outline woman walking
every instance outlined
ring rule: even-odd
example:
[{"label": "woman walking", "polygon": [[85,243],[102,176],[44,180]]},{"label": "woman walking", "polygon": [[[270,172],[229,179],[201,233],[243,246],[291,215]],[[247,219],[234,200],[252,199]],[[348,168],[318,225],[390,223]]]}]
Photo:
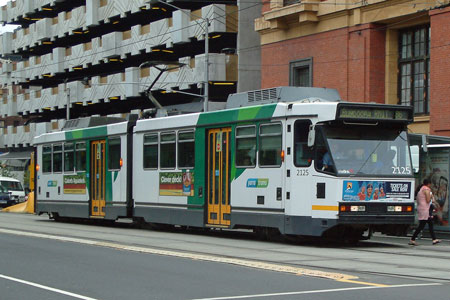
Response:
[{"label": "woman walking", "polygon": [[417,236],[424,228],[427,223],[429,228],[432,239],[432,244],[434,245],[442,242],[436,238],[433,227],[432,217],[430,214],[430,207],[432,199],[432,195],[430,187],[432,182],[428,179],[424,179],[422,185],[418,188],[420,188],[417,194],[417,206],[419,225],[415,231],[409,243],[409,245],[417,246],[418,245],[415,240]]}]

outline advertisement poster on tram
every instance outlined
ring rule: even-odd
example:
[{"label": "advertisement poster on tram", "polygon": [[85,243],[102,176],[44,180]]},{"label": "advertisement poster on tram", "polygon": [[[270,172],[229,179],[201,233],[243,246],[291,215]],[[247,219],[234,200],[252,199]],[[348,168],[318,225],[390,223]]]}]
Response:
[{"label": "advertisement poster on tram", "polygon": [[420,184],[426,178],[431,181],[431,189],[437,203],[438,204],[434,213],[434,220],[437,226],[448,226],[449,217],[448,200],[449,195],[448,188],[449,173],[450,153],[450,149],[440,148],[430,148],[421,160],[420,165],[420,175],[421,173]]},{"label": "advertisement poster on tram", "polygon": [[367,181],[345,180],[343,183],[343,194],[342,199],[345,201],[373,201],[371,200],[380,201],[410,201],[411,191],[411,182],[376,181]]},{"label": "advertisement poster on tram", "polygon": [[161,172],[159,179],[159,195],[164,196],[194,196],[194,172]]},{"label": "advertisement poster on tram", "polygon": [[82,175],[64,175],[63,180],[63,193],[66,194],[85,194],[86,192],[86,179],[85,174],[80,174]]}]

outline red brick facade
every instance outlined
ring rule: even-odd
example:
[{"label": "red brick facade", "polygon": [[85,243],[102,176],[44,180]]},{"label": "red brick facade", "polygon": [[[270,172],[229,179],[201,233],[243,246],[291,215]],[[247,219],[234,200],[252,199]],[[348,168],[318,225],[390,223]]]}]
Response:
[{"label": "red brick facade", "polygon": [[450,7],[441,9],[437,9],[430,11],[431,40],[430,51],[430,134],[450,136]]},{"label": "red brick facade", "polygon": [[384,103],[385,92],[384,88],[385,82],[385,29],[371,24],[336,30],[298,38],[262,46],[262,88],[289,85],[289,62],[312,57],[313,63],[313,86],[333,88],[337,89],[344,100],[359,102],[373,102]]}]

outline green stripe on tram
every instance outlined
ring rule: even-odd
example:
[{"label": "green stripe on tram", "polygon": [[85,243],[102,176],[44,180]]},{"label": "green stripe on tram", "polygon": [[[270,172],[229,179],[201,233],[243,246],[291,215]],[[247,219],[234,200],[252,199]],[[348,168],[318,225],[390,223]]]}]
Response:
[{"label": "green stripe on tram", "polygon": [[81,139],[93,138],[98,137],[105,137],[107,134],[107,127],[105,126],[101,126],[103,127],[98,127],[82,129],[70,131],[65,131],[65,136],[66,140]]},{"label": "green stripe on tram", "polygon": [[[201,113],[196,126],[208,126],[212,128],[217,128],[222,126],[227,127],[229,126],[233,128],[237,125],[232,123],[246,121],[252,122],[253,120],[266,119],[271,119],[278,104],[270,104],[268,105],[247,107],[230,110]],[[196,164],[195,165],[194,174],[203,174],[206,167],[207,155],[203,150],[206,149],[207,137],[206,131],[200,130],[196,130],[195,135],[196,146],[195,149]],[[188,196],[188,204],[193,205],[201,205],[205,204],[205,199],[207,199],[206,180],[204,176],[195,175],[195,196]],[[234,150],[232,150],[232,156],[230,180],[232,181],[239,177],[243,173],[245,169],[235,167],[234,161],[235,157]],[[203,194],[201,198],[198,195],[198,187],[204,187]],[[232,144],[234,146],[234,128],[231,134]]]},{"label": "green stripe on tram", "polygon": [[277,104],[268,104],[270,105],[248,107],[237,109],[231,110],[219,111],[204,113],[200,114],[197,126],[207,125],[211,125],[219,123],[230,123],[238,121],[242,121],[258,119],[262,119],[271,118],[276,108]]}]

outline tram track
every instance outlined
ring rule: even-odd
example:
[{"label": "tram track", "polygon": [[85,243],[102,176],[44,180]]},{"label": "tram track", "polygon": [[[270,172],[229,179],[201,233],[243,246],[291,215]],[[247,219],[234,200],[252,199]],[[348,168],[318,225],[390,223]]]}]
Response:
[{"label": "tram track", "polygon": [[[111,226],[96,226],[83,223],[62,223],[45,220],[37,216],[28,216],[19,220],[0,213],[0,227],[38,234],[43,233],[56,236],[90,240],[92,244],[132,251],[150,249],[156,254],[166,255],[167,252],[187,253],[187,258],[196,259],[207,257],[209,261],[238,264],[245,267],[268,266],[262,269],[283,272],[288,269],[291,274],[297,272],[301,275],[315,275],[336,280],[336,276],[326,277],[327,273],[337,273],[345,275],[355,275],[359,277],[376,276],[449,283],[450,275],[446,275],[450,263],[448,241],[436,246],[426,245],[425,241],[418,247],[406,246],[407,238],[378,237],[370,241],[363,241],[354,246],[317,239],[299,242],[261,241],[248,231],[207,231],[187,229],[159,230],[137,229],[130,225],[118,224]],[[416,265],[419,261],[426,261],[422,265]],[[308,270],[303,273],[298,270]]]},{"label": "tram track", "polygon": [[[76,238],[70,238],[46,236],[39,234],[28,233],[23,235],[34,237],[47,238],[55,239],[67,242],[73,242],[87,244],[95,246],[105,247],[137,252],[161,255],[174,256],[182,258],[215,262],[239,265],[245,267],[255,268],[270,271],[288,273],[305,276],[309,276],[325,278],[339,281],[356,283],[366,285],[381,285],[378,284],[355,280],[364,275],[373,275],[387,277],[385,276],[414,280],[444,283],[449,283],[450,279],[445,278],[425,276],[403,275],[386,272],[371,272],[348,268],[338,268],[328,267],[323,270],[314,265],[304,264],[294,264],[285,262],[257,259],[252,260],[239,258],[232,256],[227,256],[215,257],[208,252],[202,252],[198,251],[190,253],[186,252],[183,253],[175,251],[171,248],[163,247],[156,247],[148,248],[130,245],[123,245],[116,243],[105,241],[98,241],[84,240]],[[19,234],[20,233],[7,230],[0,230],[2,233]]]}]

